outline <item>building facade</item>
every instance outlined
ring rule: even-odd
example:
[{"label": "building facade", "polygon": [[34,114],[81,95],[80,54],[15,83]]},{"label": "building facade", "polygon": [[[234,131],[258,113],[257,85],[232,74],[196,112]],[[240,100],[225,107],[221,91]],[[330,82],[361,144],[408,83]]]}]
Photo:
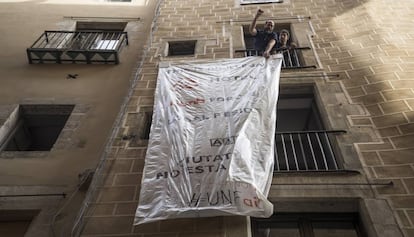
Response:
[{"label": "building facade", "polygon": [[113,125],[125,105],[125,99],[131,92],[131,88],[135,83],[135,75],[144,55],[155,9],[155,2],[149,1],[116,2],[95,0],[90,1],[17,1],[0,1],[1,33],[1,49],[0,118],[1,169],[0,174],[0,236],[63,236],[69,236],[96,166],[113,131]]},{"label": "building facade", "polygon": [[[31,222],[27,222],[27,236],[41,236],[54,223],[53,230],[66,236],[247,236],[373,236],[414,237],[414,100],[413,23],[410,17],[414,14],[409,1],[390,4],[383,0],[311,0],[260,1],[226,0],[219,1],[161,0],[139,5],[100,5],[99,11],[93,6],[71,6],[83,10],[71,18],[61,18],[73,13],[59,4],[31,2],[25,3],[4,3],[2,18],[12,22],[1,26],[16,36],[7,38],[13,43],[2,53],[6,59],[8,50],[19,52],[34,41],[37,33],[57,25],[60,30],[83,17],[91,17],[92,8],[97,17],[139,17],[137,25],[128,29],[129,44],[121,51],[119,64],[115,66],[92,65],[58,64],[28,65],[24,54],[10,58],[5,62],[2,92],[2,124],[9,124],[17,105],[45,104],[74,105],[73,111],[50,152],[31,152],[1,151],[3,194],[1,207],[7,218],[21,215],[31,216]],[[275,169],[269,199],[274,205],[274,215],[267,219],[234,216],[180,219],[174,219],[133,226],[134,215],[138,202],[153,107],[158,68],[162,64],[244,57],[251,55],[251,38],[247,30],[258,8],[264,10],[263,17],[258,20],[260,28],[266,19],[274,19],[276,32],[286,28],[297,46],[285,57],[281,75],[277,121]],[[28,6],[26,11],[32,13],[34,8],[43,13],[29,23],[31,30],[9,30],[10,25],[22,23],[25,19],[11,17],[10,9],[23,13],[19,6]],[[85,187],[88,191],[71,196],[74,186],[78,187],[78,176],[88,168],[94,171],[91,183]],[[56,197],[5,197],[29,191],[40,193],[68,193],[68,199]],[[151,40],[143,55],[137,48],[144,35]],[[125,91],[112,90],[121,80]],[[38,53],[33,56],[39,61],[46,59]],[[72,205],[77,207],[77,213],[68,211]],[[151,31],[149,18],[155,12]],[[106,39],[98,49],[106,42],[110,47],[113,41]],[[26,211],[31,209],[42,210],[34,213]],[[81,30],[89,27],[79,23]],[[92,93],[94,86],[102,88]],[[28,175],[33,169],[39,172]],[[26,40],[19,43],[15,38]],[[26,210],[22,215],[19,210]]]}]

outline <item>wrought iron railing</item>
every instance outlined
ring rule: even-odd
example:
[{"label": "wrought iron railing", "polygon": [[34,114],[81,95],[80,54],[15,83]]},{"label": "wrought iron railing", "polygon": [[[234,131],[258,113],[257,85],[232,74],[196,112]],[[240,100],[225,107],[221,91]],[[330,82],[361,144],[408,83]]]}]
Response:
[{"label": "wrought iron railing", "polygon": [[341,166],[337,161],[331,141],[330,136],[340,133],[344,133],[347,131],[339,130],[329,130],[331,131],[322,130],[320,131],[310,131],[288,132],[277,132],[275,136],[275,172],[298,171],[335,171],[342,170]]},{"label": "wrought iron railing", "polygon": [[119,53],[124,46],[128,44],[128,39],[127,32],[113,31],[114,32],[102,31],[45,31],[33,44],[27,51],[29,63],[85,63],[89,64],[94,63],[119,63]]},{"label": "wrought iron railing", "polygon": [[[312,48],[306,47],[297,47],[295,48],[277,48],[272,50],[272,54],[274,54],[279,53],[283,55],[282,62],[282,68],[285,69],[295,69],[312,68],[316,68],[316,66],[314,65],[305,65],[305,64],[301,58],[301,51],[304,50],[308,50]],[[237,50],[234,52],[238,53],[242,53],[244,57],[253,56],[261,56],[263,52],[255,50],[256,49],[247,49],[245,50]]]}]

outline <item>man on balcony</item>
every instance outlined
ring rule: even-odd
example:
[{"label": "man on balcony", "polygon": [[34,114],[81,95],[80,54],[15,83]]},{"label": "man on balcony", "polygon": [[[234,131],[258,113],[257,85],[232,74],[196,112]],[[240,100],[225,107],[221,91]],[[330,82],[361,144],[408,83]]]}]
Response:
[{"label": "man on balcony", "polygon": [[263,11],[259,8],[250,26],[249,27],[249,31],[251,35],[255,37],[255,50],[257,51],[258,55],[262,55],[267,58],[270,56],[272,48],[275,46],[277,39],[277,34],[273,31],[275,23],[274,22],[270,20],[266,20],[263,30],[257,30],[256,27],[258,18],[263,14]]}]

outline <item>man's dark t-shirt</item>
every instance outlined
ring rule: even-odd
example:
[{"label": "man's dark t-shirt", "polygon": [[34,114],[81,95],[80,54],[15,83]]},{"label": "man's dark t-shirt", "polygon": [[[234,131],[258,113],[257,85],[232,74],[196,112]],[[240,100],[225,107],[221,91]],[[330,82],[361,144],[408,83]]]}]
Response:
[{"label": "man's dark t-shirt", "polygon": [[265,51],[268,44],[271,39],[274,39],[277,43],[277,34],[274,32],[269,32],[271,33],[266,32],[259,30],[261,31],[257,31],[257,33],[255,36],[255,51],[256,49],[259,53],[263,53]]}]

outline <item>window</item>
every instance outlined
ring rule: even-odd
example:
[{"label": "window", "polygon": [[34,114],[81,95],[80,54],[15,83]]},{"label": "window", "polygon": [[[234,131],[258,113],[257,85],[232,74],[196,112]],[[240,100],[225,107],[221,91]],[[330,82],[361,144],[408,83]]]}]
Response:
[{"label": "window", "polygon": [[[287,47],[281,47],[280,45],[276,45],[273,49],[272,54],[277,52],[283,54],[282,69],[304,69],[321,67],[320,61],[315,50],[313,48],[312,36],[315,34],[309,17],[297,16],[298,17],[276,18],[272,19],[276,22],[274,30],[279,36],[283,29],[289,33],[289,39],[287,42]],[[249,34],[249,24],[243,25],[235,25],[230,27],[233,37],[232,41],[235,49],[235,57],[243,57],[260,55],[263,52],[256,52],[254,45],[254,37]],[[258,22],[257,29],[263,29],[262,21]]]},{"label": "window", "polygon": [[170,41],[168,47],[168,56],[179,56],[194,55],[195,52],[196,40],[190,40],[186,41]]},{"label": "window", "polygon": [[38,214],[39,210],[0,210],[0,236],[19,237],[19,236],[23,237],[27,231],[34,217]]},{"label": "window", "polygon": [[128,141],[128,147],[140,147],[147,146],[150,134],[151,125],[152,121],[152,107],[142,106],[144,107],[140,107],[140,112],[134,113],[127,113],[127,120],[126,125],[128,129],[125,134],[122,135],[122,140]]},{"label": "window", "polygon": [[[289,39],[286,45],[295,45],[295,47],[287,49],[277,48],[277,44],[273,49],[273,53],[277,52],[283,54],[282,68],[286,69],[299,68],[303,68],[308,67],[304,62],[301,52],[303,50],[310,49],[307,47],[297,47],[296,39],[291,28],[291,23],[280,23],[275,25],[274,30],[279,35],[282,30],[287,30],[289,33]],[[262,53],[255,50],[255,41],[254,37],[249,32],[249,25],[244,25],[243,28],[244,41],[246,49],[245,52],[246,52],[245,56],[252,56],[257,55]],[[257,28],[262,30],[263,25],[258,24]]]},{"label": "window", "polygon": [[122,35],[127,23],[125,22],[77,22],[76,31],[81,31],[74,36],[75,44],[79,44],[79,48],[84,48],[100,50],[115,50],[119,46]]},{"label": "window", "polygon": [[340,165],[335,156],[333,142],[333,135],[341,131],[331,131],[325,130],[313,93],[312,87],[299,87],[297,88],[291,88],[281,89],[277,107],[277,116],[275,162],[275,172],[292,171],[320,171],[341,170]]},{"label": "window", "polygon": [[359,217],[357,213],[299,213],[295,214],[285,213],[281,213],[275,214],[272,217],[264,219],[260,219],[252,218],[252,227],[253,237],[271,237],[275,236],[282,237],[361,237],[366,237],[365,231],[364,231]]},{"label": "window", "polygon": [[6,135],[0,138],[0,150],[9,151],[47,151],[51,149],[56,141],[61,131],[65,125],[75,105],[20,105],[13,113],[7,121],[7,125],[8,129],[4,129]]},{"label": "window", "polygon": [[150,112],[143,112],[144,114],[143,128],[140,137],[141,139],[148,140],[151,131],[152,117],[152,111]]},{"label": "window", "polygon": [[28,59],[30,64],[37,63],[70,63],[103,64],[119,64],[119,54],[124,46],[128,44],[128,37],[127,32],[123,32],[128,22],[86,22],[77,22],[75,31],[45,31],[33,44],[27,51]]}]

